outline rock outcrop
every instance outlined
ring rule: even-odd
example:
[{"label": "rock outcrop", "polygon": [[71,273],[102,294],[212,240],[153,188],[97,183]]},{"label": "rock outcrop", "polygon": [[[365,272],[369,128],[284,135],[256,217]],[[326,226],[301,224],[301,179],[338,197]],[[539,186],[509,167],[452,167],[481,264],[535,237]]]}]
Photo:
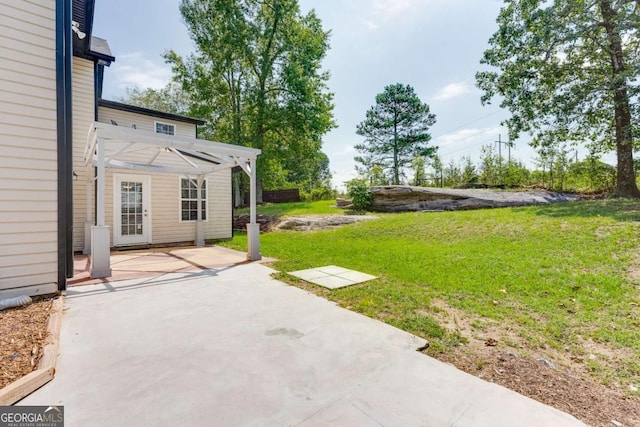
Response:
[{"label": "rock outcrop", "polygon": [[579,200],[579,196],[573,195],[556,193],[542,190],[524,191],[502,191],[478,189],[449,189],[403,186],[379,186],[371,188],[373,200],[371,210],[383,212],[459,210],[531,205],[538,204],[545,204]]}]

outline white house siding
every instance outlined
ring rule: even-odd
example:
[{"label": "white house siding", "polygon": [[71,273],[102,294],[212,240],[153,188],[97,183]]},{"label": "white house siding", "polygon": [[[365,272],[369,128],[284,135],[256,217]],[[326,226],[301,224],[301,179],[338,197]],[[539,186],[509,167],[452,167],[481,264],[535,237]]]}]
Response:
[{"label": "white house siding", "polygon": [[[107,169],[105,183],[105,221],[113,229],[113,178],[114,174],[141,175],[151,176],[151,206],[152,244],[164,244],[191,241],[195,241],[195,221],[180,221],[180,183],[178,175],[166,174],[146,174],[136,171],[112,169]],[[204,224],[205,239],[229,238],[232,234],[231,193],[231,171],[227,169],[209,175],[207,184],[208,194],[208,219]],[[107,123],[113,120],[120,126],[130,127],[133,122],[137,129],[155,131],[154,121],[175,124],[178,136],[195,137],[195,125],[187,123],[157,118],[103,107],[99,107],[99,121]],[[164,152],[155,160],[160,164],[185,165],[185,161],[172,154]],[[127,157],[118,157],[124,160],[134,161],[149,158],[148,152],[137,155],[133,154]],[[200,160],[189,159],[195,163],[202,163]],[[111,242],[113,246],[113,232]]]},{"label": "white house siding", "polygon": [[94,120],[94,62],[86,59],[74,57],[72,66],[73,104],[73,170],[78,176],[77,180],[73,182],[73,196],[74,200],[73,221],[73,243],[74,251],[81,251],[84,247],[84,225],[86,221],[86,195],[87,171],[83,159],[84,150],[86,146],[89,127]]},{"label": "white house siding", "polygon": [[57,133],[56,100],[55,23],[55,2],[48,0],[0,0],[0,298],[18,293],[39,293],[56,290],[57,272]]},{"label": "white house siding", "polygon": [[176,135],[187,137],[196,137],[196,126],[193,124],[144,115],[105,107],[99,107],[98,114],[98,121],[105,123],[111,123],[111,120],[115,121],[119,126],[130,127],[135,124],[137,129],[155,132],[155,122],[159,122],[176,125]]}]

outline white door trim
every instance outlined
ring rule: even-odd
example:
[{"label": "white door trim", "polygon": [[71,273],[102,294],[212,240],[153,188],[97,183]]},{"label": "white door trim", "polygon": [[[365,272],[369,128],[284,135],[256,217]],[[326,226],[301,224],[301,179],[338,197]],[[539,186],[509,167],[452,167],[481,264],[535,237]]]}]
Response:
[{"label": "white door trim", "polygon": [[[149,175],[117,174],[113,173],[113,234],[114,246],[129,245],[152,243],[151,196],[151,178]],[[130,181],[141,182],[143,185],[142,193],[143,201],[143,234],[132,236],[123,236],[121,228],[121,184],[122,181]]]}]

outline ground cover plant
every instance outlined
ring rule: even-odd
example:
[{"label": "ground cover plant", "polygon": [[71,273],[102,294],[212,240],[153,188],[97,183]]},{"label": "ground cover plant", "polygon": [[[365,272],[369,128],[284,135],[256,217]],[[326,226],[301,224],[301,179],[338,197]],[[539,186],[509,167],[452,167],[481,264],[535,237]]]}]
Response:
[{"label": "ground cover plant", "polygon": [[[379,279],[354,287],[330,291],[292,279],[282,273],[279,278],[328,298],[350,309],[378,319],[425,338],[430,343],[426,353],[443,358],[480,339],[486,345],[517,350],[521,354],[545,358],[560,367],[570,365],[591,379],[629,396],[637,395],[640,384],[640,316],[637,308],[640,303],[640,263],[637,256],[640,243],[640,201],[619,199],[589,201],[542,206],[471,211],[388,214],[379,219],[334,230],[309,233],[283,232],[262,234],[262,254],[279,259],[274,267],[284,272],[333,264],[376,275]],[[247,237],[239,234],[226,245],[244,250]]]}]

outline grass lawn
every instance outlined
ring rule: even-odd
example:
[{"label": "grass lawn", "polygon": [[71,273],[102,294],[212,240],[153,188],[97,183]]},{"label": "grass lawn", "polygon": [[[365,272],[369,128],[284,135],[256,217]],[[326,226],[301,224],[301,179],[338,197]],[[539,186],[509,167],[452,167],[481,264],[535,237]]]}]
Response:
[{"label": "grass lawn", "polygon": [[[335,208],[335,200],[322,200],[324,201],[306,202],[280,203],[279,204],[267,203],[258,206],[257,212],[264,215],[293,216],[300,215],[323,214],[343,214],[346,212],[342,209]],[[249,214],[249,208],[235,209],[233,214]]]},{"label": "grass lawn", "polygon": [[[497,328],[505,333],[498,340],[524,352],[547,351],[583,359],[585,369],[601,381],[623,386],[640,387],[640,316],[638,310],[640,302],[640,273],[628,274],[632,267],[640,268],[638,249],[640,245],[640,201],[604,200],[536,207],[429,213],[385,214],[379,219],[328,231],[267,233],[261,236],[262,254],[279,259],[274,268],[285,272],[333,264],[379,276],[377,280],[349,288],[331,291],[313,286],[281,274],[278,278],[312,291],[353,310],[381,320],[427,339],[432,353],[447,352],[469,340],[469,335]],[[330,213],[329,202],[269,207],[287,214]],[[471,331],[443,324],[442,312],[449,308],[464,314]],[[238,234],[225,245],[242,250],[246,249],[246,235]]]}]

